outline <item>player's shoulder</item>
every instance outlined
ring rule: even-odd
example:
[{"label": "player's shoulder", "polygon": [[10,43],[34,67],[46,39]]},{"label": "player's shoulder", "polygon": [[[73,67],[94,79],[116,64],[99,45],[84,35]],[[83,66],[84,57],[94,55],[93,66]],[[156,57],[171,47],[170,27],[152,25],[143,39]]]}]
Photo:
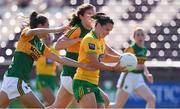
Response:
[{"label": "player's shoulder", "polygon": [[87,34],[86,35],[83,39],[85,41],[91,41],[95,40],[93,36],[91,36],[93,35],[89,33]]},{"label": "player's shoulder", "polygon": [[21,34],[22,35],[27,32],[30,28],[28,27],[26,27],[22,29]]},{"label": "player's shoulder", "polygon": [[81,30],[79,26],[77,25],[76,25],[72,27],[65,33],[65,36],[69,36],[68,37],[72,35],[74,33],[79,33],[80,35]]},{"label": "player's shoulder", "polygon": [[73,26],[73,28],[72,26],[70,30],[73,30],[80,29],[80,26],[77,24]]},{"label": "player's shoulder", "polygon": [[81,31],[81,29],[79,25],[77,23],[75,26],[71,27],[70,31]]},{"label": "player's shoulder", "polygon": [[124,49],[126,50],[133,51],[135,50],[131,47],[127,47],[127,48]]},{"label": "player's shoulder", "polygon": [[124,52],[129,52],[134,53],[134,48],[132,44],[130,46],[124,49]]}]

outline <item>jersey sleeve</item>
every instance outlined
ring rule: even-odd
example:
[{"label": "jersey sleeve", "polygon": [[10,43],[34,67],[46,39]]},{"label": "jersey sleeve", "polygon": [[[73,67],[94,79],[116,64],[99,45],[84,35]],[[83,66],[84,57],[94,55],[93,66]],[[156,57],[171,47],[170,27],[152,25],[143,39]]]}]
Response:
[{"label": "jersey sleeve", "polygon": [[26,28],[22,30],[21,35],[25,35],[25,34],[28,30],[28,28]]},{"label": "jersey sleeve", "polygon": [[97,53],[97,45],[95,41],[92,37],[85,37],[82,41],[82,45],[81,43],[82,46],[80,47],[84,47],[83,48],[86,53]]},{"label": "jersey sleeve", "polygon": [[28,41],[32,39],[33,37],[33,35],[29,36],[26,36],[26,32],[30,29],[28,28],[26,28],[22,30],[21,35],[21,39],[24,41]]},{"label": "jersey sleeve", "polygon": [[129,47],[125,49],[124,52],[127,53],[133,53],[134,55],[134,49],[131,47]]},{"label": "jersey sleeve", "polygon": [[65,33],[65,36],[68,38],[74,39],[75,38],[79,38],[81,31],[79,27],[75,26],[74,28],[73,26],[70,30]]}]

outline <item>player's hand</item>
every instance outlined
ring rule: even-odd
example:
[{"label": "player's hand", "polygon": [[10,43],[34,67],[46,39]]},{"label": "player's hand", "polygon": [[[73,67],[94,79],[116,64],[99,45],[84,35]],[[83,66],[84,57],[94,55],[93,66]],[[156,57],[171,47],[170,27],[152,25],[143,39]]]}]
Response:
[{"label": "player's hand", "polygon": [[128,71],[126,67],[124,67],[120,66],[120,61],[119,61],[114,68],[114,71],[117,72],[123,72],[127,73]]},{"label": "player's hand", "polygon": [[66,31],[70,29],[70,26],[68,25],[64,25],[63,27],[64,31]]},{"label": "player's hand", "polygon": [[150,83],[151,83],[155,82],[154,81],[153,75],[151,74],[147,74],[145,75],[147,79]]},{"label": "player's hand", "polygon": [[60,32],[64,32],[70,29],[70,26],[68,25],[64,25],[66,26],[58,27],[58,31]]}]

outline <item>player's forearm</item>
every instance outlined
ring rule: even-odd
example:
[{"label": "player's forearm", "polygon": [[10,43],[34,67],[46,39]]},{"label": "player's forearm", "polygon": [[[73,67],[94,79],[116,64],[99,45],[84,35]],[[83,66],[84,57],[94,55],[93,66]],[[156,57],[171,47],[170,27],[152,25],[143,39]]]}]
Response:
[{"label": "player's forearm", "polygon": [[119,61],[120,57],[118,56],[114,56],[109,54],[105,54],[103,58],[102,57],[102,62],[109,63],[117,63]]},{"label": "player's forearm", "polygon": [[27,36],[32,35],[45,34],[52,33],[63,32],[65,28],[63,27],[58,27],[56,28],[38,28],[30,29],[26,34]]},{"label": "player's forearm", "polygon": [[119,53],[115,50],[110,47],[110,46],[106,44],[106,52],[109,54],[117,56],[120,56],[120,53]]},{"label": "player's forearm", "polygon": [[144,74],[146,75],[150,74],[149,71],[145,65],[144,66]]},{"label": "player's forearm", "polygon": [[105,64],[98,62],[94,62],[90,65],[93,67],[97,69],[101,70],[114,71],[114,66],[105,65]]},{"label": "player's forearm", "polygon": [[60,39],[56,44],[55,48],[56,50],[60,50],[65,49],[79,42],[79,39],[67,39],[69,40]]},{"label": "player's forearm", "polygon": [[62,64],[75,67],[81,67],[83,66],[79,63],[78,63],[75,61],[71,59],[65,57],[59,56],[55,55],[57,54],[51,53],[52,54],[48,55],[48,59],[49,58],[61,64]]},{"label": "player's forearm", "polygon": [[80,67],[84,66],[80,63],[78,63],[78,62],[73,60],[69,58],[64,57],[60,57],[60,60],[62,64],[75,67]]}]

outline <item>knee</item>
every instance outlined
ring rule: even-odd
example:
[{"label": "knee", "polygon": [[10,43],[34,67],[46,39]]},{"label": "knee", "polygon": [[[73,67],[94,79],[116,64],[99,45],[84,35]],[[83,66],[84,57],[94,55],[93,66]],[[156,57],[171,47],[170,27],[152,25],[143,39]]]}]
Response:
[{"label": "knee", "polygon": [[0,108],[5,108],[9,105],[9,101],[7,100],[0,100]]},{"label": "knee", "polygon": [[0,91],[0,108],[5,108],[9,105],[10,99],[9,101],[8,97],[4,92]]},{"label": "knee", "polygon": [[108,107],[110,103],[109,97],[106,95],[104,97],[104,101],[105,107]]},{"label": "knee", "polygon": [[154,94],[152,95],[147,96],[146,101],[151,103],[155,103],[156,99],[156,96]]}]

